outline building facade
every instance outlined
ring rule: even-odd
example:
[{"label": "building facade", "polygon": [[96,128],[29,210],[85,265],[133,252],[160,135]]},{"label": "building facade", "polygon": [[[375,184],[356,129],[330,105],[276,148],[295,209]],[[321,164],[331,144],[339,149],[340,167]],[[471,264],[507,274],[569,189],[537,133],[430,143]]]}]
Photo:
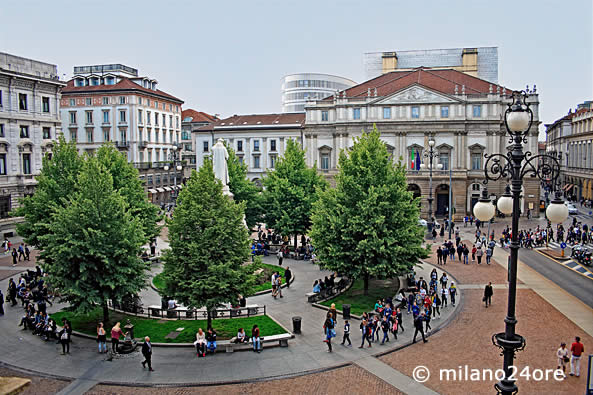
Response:
[{"label": "building facade", "polygon": [[[447,215],[449,207],[449,188],[452,188],[452,202],[454,217],[458,220],[467,214],[471,214],[483,188],[485,159],[484,154],[505,153],[508,140],[503,118],[511,92],[500,86],[457,70],[420,68],[412,70],[387,73],[328,98],[307,103],[303,142],[309,167],[317,161],[319,169],[331,179],[335,173],[339,152],[353,145],[353,138],[361,135],[362,130],[371,130],[375,124],[394,161],[401,159],[406,167],[409,189],[421,199],[421,213],[424,218],[428,218],[429,170],[416,169],[416,157],[428,165],[424,154],[428,151],[430,138],[435,141],[435,150],[440,156],[434,160],[443,165],[443,170],[433,170],[433,212],[438,216]],[[524,183],[524,192],[521,208],[524,215],[529,208],[534,215],[539,215],[540,182],[527,178]],[[525,149],[537,154],[538,114],[538,96],[532,90],[529,102],[534,113],[534,122],[527,138],[528,143]],[[488,182],[489,194],[501,196],[507,181]]]},{"label": "building facade", "polygon": [[36,184],[35,176],[41,172],[43,155],[50,155],[56,136],[61,133],[60,105],[60,90],[66,83],[59,80],[57,66],[0,52],[0,229],[5,233],[14,232],[14,223],[20,219],[9,218],[9,212],[19,206],[19,200],[25,196],[33,194]]},{"label": "building facade", "polygon": [[372,79],[382,74],[394,71],[407,71],[420,67],[451,69],[464,72],[498,85],[498,47],[478,47],[476,48],[458,48],[402,51],[374,52],[364,54],[364,64],[367,79]]},{"label": "building facade", "polygon": [[593,107],[590,101],[578,106],[576,111],[571,111],[565,116],[546,126],[546,146],[547,152],[558,157],[560,162],[560,180],[565,196],[572,200],[577,201],[582,199],[593,200]]},{"label": "building facade", "polygon": [[212,115],[191,109],[186,109],[182,111],[182,129],[180,142],[182,147],[182,159],[185,163],[184,170],[184,177],[187,178],[191,175],[191,170],[196,168],[196,160],[195,141],[192,136],[194,131],[202,127],[210,124],[219,120],[219,119],[216,115]]},{"label": "building facade", "polygon": [[[173,156],[179,154],[177,150],[181,137],[181,107],[183,101],[167,93],[157,89],[157,80],[139,76],[136,69],[120,64],[74,67],[74,76],[62,91],[61,106],[61,115],[65,138],[70,141],[76,141],[78,147],[81,152],[93,153],[99,147],[107,142],[113,142],[138,169],[150,199],[153,203],[160,204],[168,203],[175,193],[174,186],[181,183],[183,174],[170,165]],[[169,170],[164,169],[169,164]]]},{"label": "building facade", "polygon": [[228,142],[241,162],[247,164],[247,177],[260,186],[261,180],[266,171],[275,167],[276,160],[283,155],[288,139],[292,139],[302,142],[303,126],[305,118],[305,113],[287,113],[279,114],[235,115],[229,118],[223,119],[194,131],[194,135],[196,151],[196,162],[197,168],[201,167],[205,160],[210,157],[213,144],[220,138]]},{"label": "building facade", "polygon": [[316,73],[300,73],[287,75],[282,80],[282,113],[299,112],[304,112],[305,105],[308,100],[319,100],[332,95],[337,92],[356,85],[356,82],[346,78],[332,75]]}]

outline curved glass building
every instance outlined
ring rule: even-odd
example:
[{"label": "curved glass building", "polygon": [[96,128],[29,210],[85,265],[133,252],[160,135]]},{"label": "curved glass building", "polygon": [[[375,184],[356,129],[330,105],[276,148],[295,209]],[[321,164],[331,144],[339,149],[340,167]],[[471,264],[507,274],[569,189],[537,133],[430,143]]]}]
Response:
[{"label": "curved glass building", "polygon": [[349,79],[333,75],[316,73],[300,73],[286,75],[282,80],[282,113],[295,112],[305,112],[304,108],[307,100],[320,100],[337,92],[352,87],[358,83]]}]

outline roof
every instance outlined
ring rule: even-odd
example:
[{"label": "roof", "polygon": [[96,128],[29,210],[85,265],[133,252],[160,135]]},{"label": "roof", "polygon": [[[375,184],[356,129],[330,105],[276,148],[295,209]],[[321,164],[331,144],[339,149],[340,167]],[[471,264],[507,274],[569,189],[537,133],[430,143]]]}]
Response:
[{"label": "roof", "polygon": [[263,114],[239,115],[234,115],[230,117],[205,126],[198,129],[200,131],[208,131],[221,128],[237,128],[256,127],[260,128],[265,127],[302,127],[305,122],[305,113],[300,112],[298,113],[285,113]]},{"label": "roof", "polygon": [[539,151],[546,150],[546,142],[538,142],[538,149]]},{"label": "roof", "polygon": [[[375,78],[345,90],[347,98],[360,97],[366,97],[370,88],[374,95],[374,90],[377,89],[377,96],[388,96],[414,84],[418,84],[444,94],[461,94],[465,86],[465,94],[469,95],[478,94],[487,94],[491,92],[496,92],[497,86],[502,91],[504,87],[453,69],[433,69],[422,67],[413,70],[403,71],[395,71],[383,74]],[[333,101],[333,95],[322,100],[325,101]]]},{"label": "roof", "polygon": [[135,83],[128,78],[124,77],[119,82],[113,85],[107,85],[85,86],[80,87],[74,86],[74,79],[68,81],[67,86],[62,89],[62,94],[65,95],[72,93],[89,93],[108,92],[133,91],[143,92],[149,94],[159,96],[163,98],[178,102],[178,103],[183,104],[182,100],[162,91],[145,88]]},{"label": "roof", "polygon": [[568,114],[558,119],[552,123],[551,124],[547,124],[545,125],[546,129],[550,129],[553,128],[564,121],[571,121],[573,117],[577,116],[592,110],[585,108],[581,108],[575,111],[569,110]]},{"label": "roof", "polygon": [[211,123],[215,122],[220,119],[214,115],[206,114],[208,113],[198,111],[191,109],[187,109],[182,111],[182,122],[187,118],[192,118],[190,122],[198,122]]}]

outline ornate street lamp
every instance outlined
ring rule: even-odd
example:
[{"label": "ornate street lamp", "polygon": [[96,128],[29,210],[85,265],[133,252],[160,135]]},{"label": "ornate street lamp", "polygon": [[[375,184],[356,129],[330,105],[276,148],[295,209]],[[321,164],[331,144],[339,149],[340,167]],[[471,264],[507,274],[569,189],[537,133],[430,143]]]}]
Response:
[{"label": "ornate street lamp", "polygon": [[[505,319],[505,332],[494,334],[491,341],[502,350],[505,378],[494,386],[499,394],[508,395],[518,393],[518,388],[512,376],[512,368],[514,364],[515,352],[524,349],[526,343],[524,338],[514,332],[517,321],[515,315],[517,268],[519,244],[518,240],[521,192],[524,176],[536,177],[542,180],[550,180],[553,187],[557,185],[560,168],[559,162],[555,156],[543,154],[534,156],[531,152],[523,152],[523,144],[527,144],[527,136],[533,121],[533,113],[527,101],[528,94],[523,91],[514,91],[511,96],[512,100],[505,112],[504,122],[509,136],[510,150],[508,154],[486,154],[485,173],[485,185],[489,180],[496,181],[502,178],[510,178],[510,186],[498,201],[498,209],[505,214],[512,214],[512,232],[511,236],[508,282],[508,298],[507,315]],[[556,191],[556,197],[548,207],[546,213],[549,220],[555,223],[560,223],[568,217],[568,209],[563,203],[560,192]],[[485,188],[482,192],[482,197],[474,207],[474,214],[481,221],[489,221],[494,215],[494,207]]]},{"label": "ornate street lamp", "polygon": [[[429,196],[428,198],[429,208],[427,228],[428,232],[431,233],[434,221],[432,213],[432,204],[433,200],[432,181],[433,159],[438,157],[440,155],[434,151],[433,148],[436,142],[431,138],[428,143],[429,145],[429,151],[423,154],[424,158],[429,159]],[[426,170],[426,164],[422,163],[420,166],[422,170]],[[442,164],[438,163],[437,167],[439,170],[442,168]]]},{"label": "ornate street lamp", "polygon": [[179,159],[180,153],[177,145],[173,145],[172,150],[169,154],[168,160],[171,162],[172,167],[168,164],[164,166],[164,170],[168,172],[171,168],[177,169],[174,173],[174,187],[175,195],[170,199],[174,202],[178,193],[177,188],[177,172],[181,172],[183,168]]}]

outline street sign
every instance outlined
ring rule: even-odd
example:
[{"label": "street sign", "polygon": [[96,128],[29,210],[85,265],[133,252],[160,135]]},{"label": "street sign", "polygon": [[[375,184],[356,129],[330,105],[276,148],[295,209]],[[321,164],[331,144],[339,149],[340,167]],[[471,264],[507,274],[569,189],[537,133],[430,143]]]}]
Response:
[{"label": "street sign", "polygon": [[564,249],[567,247],[566,243],[564,242],[563,241],[560,245],[561,248]]}]

